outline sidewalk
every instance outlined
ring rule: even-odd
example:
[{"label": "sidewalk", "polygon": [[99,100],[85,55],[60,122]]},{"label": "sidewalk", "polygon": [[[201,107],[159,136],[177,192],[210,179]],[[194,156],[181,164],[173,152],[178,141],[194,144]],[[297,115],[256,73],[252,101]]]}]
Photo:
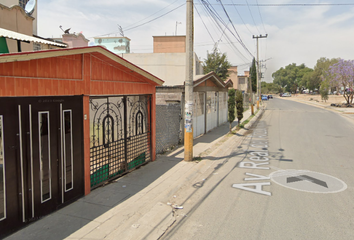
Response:
[{"label": "sidewalk", "polygon": [[[141,239],[157,239],[177,220],[174,211],[180,206],[174,205],[185,201],[178,190],[200,179],[201,175],[210,173],[217,162],[214,157],[213,153],[221,149],[223,143],[231,138],[224,135],[229,132],[229,124],[225,123],[202,136],[194,140],[193,156],[203,156],[202,161],[183,162],[184,150],[182,146],[167,155],[158,155],[156,161],[149,163],[103,187],[93,190],[90,194],[63,208],[33,223],[5,239],[24,239],[29,240],[34,239],[38,240],[43,239],[128,239],[136,240]],[[246,127],[253,124],[262,111],[259,111]],[[250,108],[244,114],[243,121],[247,120],[251,114]],[[245,130],[240,130],[237,135],[231,137],[242,139],[242,135]],[[233,127],[237,126],[237,121],[233,122]]]}]

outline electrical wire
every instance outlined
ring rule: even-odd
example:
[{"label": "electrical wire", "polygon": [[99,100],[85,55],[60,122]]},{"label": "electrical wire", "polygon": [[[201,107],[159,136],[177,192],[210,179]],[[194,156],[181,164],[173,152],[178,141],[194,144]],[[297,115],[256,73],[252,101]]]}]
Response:
[{"label": "electrical wire", "polygon": [[167,6],[154,13],[149,16],[145,18],[140,20],[141,21],[137,21],[137,22],[124,27],[124,29],[127,28],[129,28],[149,18],[155,15],[160,12],[161,12],[172,5],[178,1],[179,1],[181,0],[177,0]]},{"label": "electrical wire", "polygon": [[[271,4],[251,4],[233,3],[226,3],[225,6],[251,6],[270,7],[279,7],[283,6],[294,7],[313,6],[354,6],[354,3],[289,3]],[[211,4],[214,5],[218,5],[216,4]]]},{"label": "electrical wire", "polygon": [[[260,17],[263,28],[265,32],[267,32],[265,28],[264,23],[261,12],[260,13],[260,8],[258,5],[258,10]],[[256,0],[257,6],[258,4],[258,0]]]},{"label": "electrical wire", "polygon": [[196,6],[194,4],[194,7],[197,12],[197,13],[199,16],[203,24],[212,40],[213,40],[213,41],[215,45],[215,41],[206,25],[201,16]]},{"label": "electrical wire", "polygon": [[249,11],[254,24],[254,25],[256,28],[258,32],[259,34],[260,32],[258,28],[256,23],[255,22],[253,15],[251,11],[250,6],[247,0],[245,0],[247,4],[248,9]]},{"label": "electrical wire", "polygon": [[[234,4],[234,8],[239,16],[241,20],[245,26],[248,31],[252,34],[253,34],[248,27],[242,17],[235,5]],[[233,3],[233,0],[230,1]]]},{"label": "electrical wire", "polygon": [[228,30],[235,38],[248,53],[252,56],[252,54],[248,51],[247,47],[243,44],[242,40],[237,37],[228,27],[221,17],[216,11],[210,4],[208,1],[206,1],[202,0],[203,3],[209,14],[216,24],[220,30],[224,28],[223,27],[226,29],[222,30],[222,34],[221,37],[224,36],[224,37],[228,43],[229,47],[233,50],[237,52],[239,57],[245,62],[248,62],[249,60],[248,58],[243,55],[243,54],[237,47],[230,39],[226,33],[225,35],[225,31]]},{"label": "electrical wire", "polygon": [[[142,26],[152,22],[172,12],[180,8],[185,5],[187,4],[185,3],[182,4],[175,8],[155,18],[143,23],[130,28],[123,30],[126,32]],[[118,33],[120,32],[111,32],[113,33],[109,33],[95,36],[95,37],[104,36],[105,36]]]}]

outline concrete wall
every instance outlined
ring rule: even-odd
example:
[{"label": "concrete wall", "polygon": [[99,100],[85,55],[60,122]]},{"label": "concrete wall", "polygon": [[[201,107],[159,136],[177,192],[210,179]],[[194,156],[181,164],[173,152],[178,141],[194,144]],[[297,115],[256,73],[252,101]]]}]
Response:
[{"label": "concrete wall", "polygon": [[63,34],[62,37],[62,41],[67,44],[69,48],[82,47],[87,47],[88,45],[89,40],[88,40],[80,33],[78,34]]},{"label": "concrete wall", "polygon": [[247,92],[248,90],[248,84],[249,78],[245,76],[238,76],[238,88],[236,88],[242,91]]},{"label": "concrete wall", "polygon": [[172,147],[177,146],[180,140],[180,131],[181,111],[181,106],[178,102],[174,104],[156,105],[156,153],[162,153],[166,151]]}]

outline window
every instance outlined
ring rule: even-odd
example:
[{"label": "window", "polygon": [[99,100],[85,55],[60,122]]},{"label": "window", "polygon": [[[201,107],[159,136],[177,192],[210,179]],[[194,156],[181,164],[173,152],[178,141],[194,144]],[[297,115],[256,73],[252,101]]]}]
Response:
[{"label": "window", "polygon": [[49,112],[38,112],[39,118],[38,117],[39,124],[39,149],[40,167],[41,199],[42,203],[46,201],[51,199],[51,175],[50,152],[50,133]]},{"label": "window", "polygon": [[4,147],[3,120],[3,116],[0,115],[0,221],[6,218],[6,204],[5,185],[5,164],[4,151]]},{"label": "window", "polygon": [[70,110],[64,110],[63,113],[63,121],[64,125],[63,128],[63,132],[64,160],[64,171],[65,177],[64,175],[65,183],[65,190],[66,192],[72,189],[73,189],[73,151],[72,130],[72,111]]}]

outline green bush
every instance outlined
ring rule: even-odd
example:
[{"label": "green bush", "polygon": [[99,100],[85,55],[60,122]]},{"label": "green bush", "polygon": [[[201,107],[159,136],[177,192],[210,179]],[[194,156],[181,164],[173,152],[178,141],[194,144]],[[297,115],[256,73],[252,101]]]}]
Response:
[{"label": "green bush", "polygon": [[238,90],[236,92],[236,102],[237,114],[238,124],[239,126],[243,117],[243,96],[242,91]]},{"label": "green bush", "polygon": [[232,127],[232,123],[235,119],[235,89],[229,89],[228,94],[229,98],[228,99],[228,119],[230,131],[231,133]]}]

